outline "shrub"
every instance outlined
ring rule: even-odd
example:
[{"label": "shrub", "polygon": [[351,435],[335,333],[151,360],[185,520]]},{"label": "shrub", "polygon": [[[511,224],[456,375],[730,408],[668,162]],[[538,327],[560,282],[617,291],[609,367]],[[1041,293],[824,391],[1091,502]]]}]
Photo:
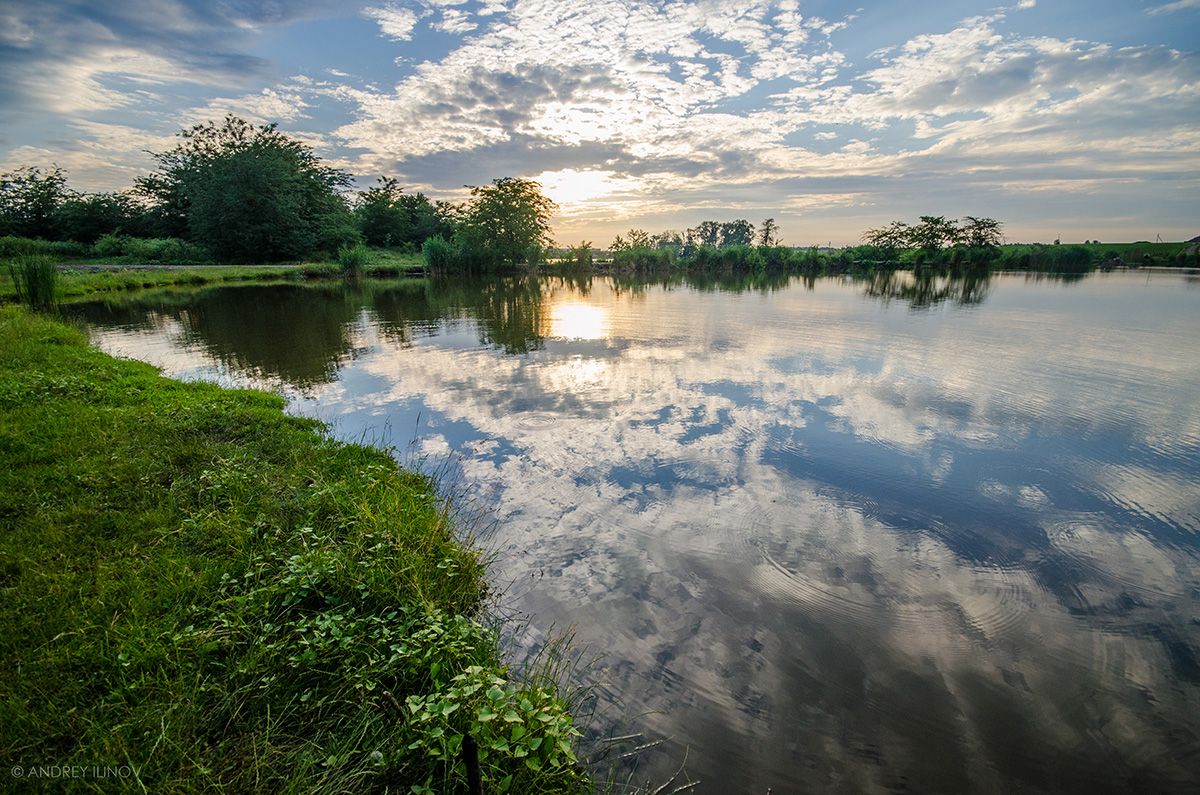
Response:
[{"label": "shrub", "polygon": [[27,255],[41,255],[55,257],[78,257],[87,256],[90,252],[89,246],[71,241],[51,241],[13,236],[0,237],[0,258],[9,258]]},{"label": "shrub", "polygon": [[121,235],[109,234],[101,237],[92,248],[92,255],[99,257],[113,257],[141,263],[181,264],[202,263],[211,261],[205,249],[192,243],[175,238],[135,238]]}]

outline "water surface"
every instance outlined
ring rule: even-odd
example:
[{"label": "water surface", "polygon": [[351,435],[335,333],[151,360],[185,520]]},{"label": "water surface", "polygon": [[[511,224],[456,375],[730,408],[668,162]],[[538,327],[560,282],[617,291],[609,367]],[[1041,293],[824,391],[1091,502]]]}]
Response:
[{"label": "water surface", "polygon": [[429,467],[449,465],[496,523],[484,528],[509,605],[533,616],[525,643],[536,647],[550,627],[575,626],[579,645],[597,654],[595,731],[630,731],[665,743],[637,756],[632,780],[662,782],[682,763],[706,792],[1173,791],[1198,787],[1200,772],[1200,283],[1181,274],[1113,273],[1066,281],[1010,275],[970,281],[916,280],[906,274],[867,280],[742,280],[657,283],[543,279],[220,288],[80,306],[103,349],[153,362],[175,376],[270,387],[290,397],[290,411],[327,420],[342,437],[414,445]]}]

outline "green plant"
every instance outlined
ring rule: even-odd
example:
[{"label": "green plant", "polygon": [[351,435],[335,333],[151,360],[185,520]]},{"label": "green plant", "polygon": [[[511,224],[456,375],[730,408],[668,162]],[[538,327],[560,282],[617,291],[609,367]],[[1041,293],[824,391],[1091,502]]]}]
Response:
[{"label": "green plant", "polygon": [[371,259],[369,249],[361,243],[342,246],[337,253],[337,260],[345,276],[360,276]]},{"label": "green plant", "polygon": [[18,300],[33,309],[39,311],[53,311],[58,306],[58,272],[53,260],[45,256],[33,255],[24,255],[9,261],[8,268]]}]

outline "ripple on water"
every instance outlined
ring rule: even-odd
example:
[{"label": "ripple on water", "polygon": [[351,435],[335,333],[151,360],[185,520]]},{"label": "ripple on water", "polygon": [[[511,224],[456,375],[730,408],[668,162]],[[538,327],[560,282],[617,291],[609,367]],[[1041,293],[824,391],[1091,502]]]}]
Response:
[{"label": "ripple on water", "polygon": [[529,430],[539,430],[549,428],[555,425],[558,421],[558,417],[554,414],[546,412],[525,412],[517,417],[514,424],[518,427]]},{"label": "ripple on water", "polygon": [[[1080,568],[1100,578],[1102,584],[1116,584],[1130,591],[1175,599],[1183,598],[1185,583],[1195,582],[1200,573],[1193,558],[1182,556],[1171,557],[1169,545],[1161,547],[1145,536],[1127,528],[1116,526],[1107,517],[1097,514],[1061,518],[1045,524],[1045,532],[1055,551]],[[1180,571],[1181,566],[1190,571]]]},{"label": "ripple on water", "polygon": [[1020,567],[976,565],[961,560],[937,538],[944,532],[901,533],[864,517],[850,509],[814,499],[799,516],[789,515],[776,506],[757,507],[745,513],[733,529],[738,541],[762,564],[755,569],[756,586],[764,592],[792,602],[828,621],[875,628],[927,624],[938,617],[968,631],[965,637],[989,641],[1010,633],[1033,607],[1037,587],[1028,571]]}]

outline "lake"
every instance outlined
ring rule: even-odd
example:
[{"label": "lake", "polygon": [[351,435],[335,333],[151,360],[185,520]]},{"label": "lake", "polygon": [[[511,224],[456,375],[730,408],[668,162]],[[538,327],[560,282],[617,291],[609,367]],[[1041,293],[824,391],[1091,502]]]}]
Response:
[{"label": "lake", "polygon": [[[641,734],[610,753],[624,781],[662,783],[682,765],[701,792],[1011,792],[1181,791],[1200,784],[1200,278],[1178,273],[1117,272],[1067,280],[1007,274],[972,280],[916,279],[905,273],[866,279],[539,279],[229,287],[139,295],[75,306],[103,350],[152,362],[171,376],[269,388],[288,396],[290,412],[328,421],[340,438],[396,445],[400,460],[436,472],[494,561],[502,607],[528,617],[516,654],[536,649],[553,633],[574,626],[576,650],[595,661],[579,678],[595,686],[583,723],[595,734]],[[622,760],[636,745],[661,742]]]}]

